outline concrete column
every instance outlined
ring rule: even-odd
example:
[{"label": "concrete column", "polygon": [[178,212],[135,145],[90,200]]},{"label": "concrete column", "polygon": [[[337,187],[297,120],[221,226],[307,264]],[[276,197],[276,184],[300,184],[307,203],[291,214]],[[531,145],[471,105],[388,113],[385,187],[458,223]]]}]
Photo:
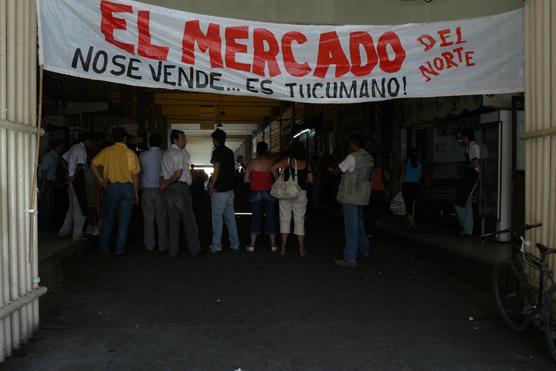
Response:
[{"label": "concrete column", "polygon": [[[0,211],[0,362],[10,355],[12,350],[19,348],[21,343],[25,343],[38,328],[38,295],[28,297],[38,286],[36,216],[36,200],[33,196],[36,182],[36,108],[36,3],[32,0],[0,0],[0,203],[3,207]],[[27,296],[29,300],[23,300]]]},{"label": "concrete column", "polygon": [[[530,233],[529,237],[534,243],[539,242],[555,247],[556,243],[556,65],[556,2],[549,0],[527,0],[525,6],[525,96],[526,132],[523,137],[526,142],[526,222],[531,223],[542,222],[545,226]],[[556,261],[556,257],[552,256],[551,263],[554,268]],[[531,250],[537,250],[532,243]]]}]

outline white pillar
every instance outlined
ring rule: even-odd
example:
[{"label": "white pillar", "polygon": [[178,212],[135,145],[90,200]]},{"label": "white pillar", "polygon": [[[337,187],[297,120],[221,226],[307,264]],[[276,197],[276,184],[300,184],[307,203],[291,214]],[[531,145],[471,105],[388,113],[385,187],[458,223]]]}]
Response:
[{"label": "white pillar", "polygon": [[37,117],[36,108],[37,90],[36,67],[36,5],[34,0],[0,0],[0,210],[0,362],[22,343],[27,341],[38,328],[39,321],[38,298],[46,290],[38,288],[38,280],[36,214],[29,213],[29,209],[36,209],[32,195],[34,178],[36,173],[35,154],[37,147],[35,138]]},{"label": "white pillar", "polygon": [[[556,67],[556,6],[556,2],[549,0],[527,0],[525,7],[525,75],[526,87],[525,96],[526,132],[523,137],[526,141],[526,220],[530,223],[543,222],[543,228],[535,230],[528,235],[535,242],[540,242],[556,248]],[[550,263],[554,266],[556,262],[556,257],[550,256]],[[537,250],[532,246],[532,251]]]}]

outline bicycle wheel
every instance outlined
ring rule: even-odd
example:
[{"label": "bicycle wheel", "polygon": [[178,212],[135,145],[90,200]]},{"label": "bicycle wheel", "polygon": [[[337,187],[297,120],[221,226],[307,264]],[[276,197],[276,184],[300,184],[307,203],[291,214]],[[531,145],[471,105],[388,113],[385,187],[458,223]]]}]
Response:
[{"label": "bicycle wheel", "polygon": [[543,298],[544,318],[544,323],[543,323],[546,342],[549,350],[554,360],[556,361],[556,285],[553,285],[550,289],[546,291]]},{"label": "bicycle wheel", "polygon": [[525,275],[517,268],[515,264],[507,263],[496,264],[493,273],[493,288],[497,306],[507,326],[516,331],[524,331],[530,323],[532,315],[532,309],[530,302],[528,291],[528,284]]}]

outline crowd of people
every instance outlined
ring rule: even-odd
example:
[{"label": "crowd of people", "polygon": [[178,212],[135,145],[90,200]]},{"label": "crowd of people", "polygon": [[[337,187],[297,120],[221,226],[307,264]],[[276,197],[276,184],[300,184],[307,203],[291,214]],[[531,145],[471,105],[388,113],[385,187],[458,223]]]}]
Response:
[{"label": "crowd of people", "polygon": [[[125,255],[134,204],[142,210],[143,243],[146,250],[160,252],[172,257],[178,256],[184,241],[190,256],[199,256],[202,251],[194,205],[205,191],[205,184],[210,198],[211,210],[212,238],[207,251],[213,253],[222,251],[222,238],[225,224],[230,250],[240,250],[240,241],[236,220],[234,198],[248,188],[251,213],[250,236],[246,251],[254,253],[260,234],[268,234],[270,250],[285,256],[289,234],[296,235],[299,256],[305,256],[305,222],[310,192],[315,208],[326,208],[334,187],[335,203],[341,205],[344,218],[345,243],[341,258],[334,261],[340,267],[355,267],[358,259],[369,255],[369,235],[367,226],[375,222],[386,208],[385,194],[389,177],[378,155],[376,159],[364,149],[362,137],[355,135],[348,137],[348,155],[337,165],[325,157],[317,163],[307,160],[305,148],[301,142],[294,142],[287,154],[278,159],[272,158],[264,141],[256,145],[256,156],[245,165],[242,158],[234,158],[234,152],[226,146],[226,133],[219,128],[212,133],[213,149],[211,160],[213,172],[209,179],[204,171],[195,170],[187,150],[187,137],[183,131],[172,130],[170,134],[170,149],[162,151],[163,138],[157,133],[149,137],[149,148],[138,155],[126,146],[127,134],[123,128],[114,128],[112,134],[113,142],[98,146],[98,138],[86,133],[66,151],[62,142],[53,142],[50,151],[44,155],[39,168],[40,211],[39,218],[41,229],[53,229],[55,204],[54,197],[57,180],[63,178],[66,184],[68,205],[64,220],[57,235],[78,240],[88,235],[98,236],[98,249],[104,255],[113,250],[116,256]],[[410,149],[401,174],[400,183],[407,210],[406,220],[410,231],[415,227],[415,199],[424,172],[416,150]],[[463,234],[468,234],[470,216],[469,200],[476,186],[477,166],[472,166],[474,178],[468,181],[470,189],[463,195],[458,217],[461,213]],[[479,150],[472,140],[472,133],[466,132],[464,137],[470,166],[478,164]],[[114,223],[118,229],[113,236]]]}]

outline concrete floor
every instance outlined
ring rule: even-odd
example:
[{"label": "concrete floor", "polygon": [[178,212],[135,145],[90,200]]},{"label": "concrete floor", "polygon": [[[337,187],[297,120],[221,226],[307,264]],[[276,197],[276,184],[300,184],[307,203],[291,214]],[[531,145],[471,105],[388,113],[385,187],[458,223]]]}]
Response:
[{"label": "concrete floor", "polygon": [[[340,218],[314,217],[308,221],[308,256],[300,258],[292,244],[285,258],[272,253],[261,243],[255,253],[225,251],[220,254],[192,258],[184,254],[175,260],[142,250],[136,243],[123,258],[88,255],[80,267],[57,293],[65,300],[43,313],[40,334],[0,367],[7,370],[362,370],[553,370],[555,365],[545,347],[542,331],[534,329],[524,334],[517,334],[506,328],[496,313],[490,288],[490,268],[486,265],[394,237],[377,236],[371,257],[355,269],[343,270],[331,264],[343,245],[343,230]],[[210,235],[206,218],[201,218],[202,242],[206,247]],[[240,221],[240,231],[249,230],[244,216]]]}]

